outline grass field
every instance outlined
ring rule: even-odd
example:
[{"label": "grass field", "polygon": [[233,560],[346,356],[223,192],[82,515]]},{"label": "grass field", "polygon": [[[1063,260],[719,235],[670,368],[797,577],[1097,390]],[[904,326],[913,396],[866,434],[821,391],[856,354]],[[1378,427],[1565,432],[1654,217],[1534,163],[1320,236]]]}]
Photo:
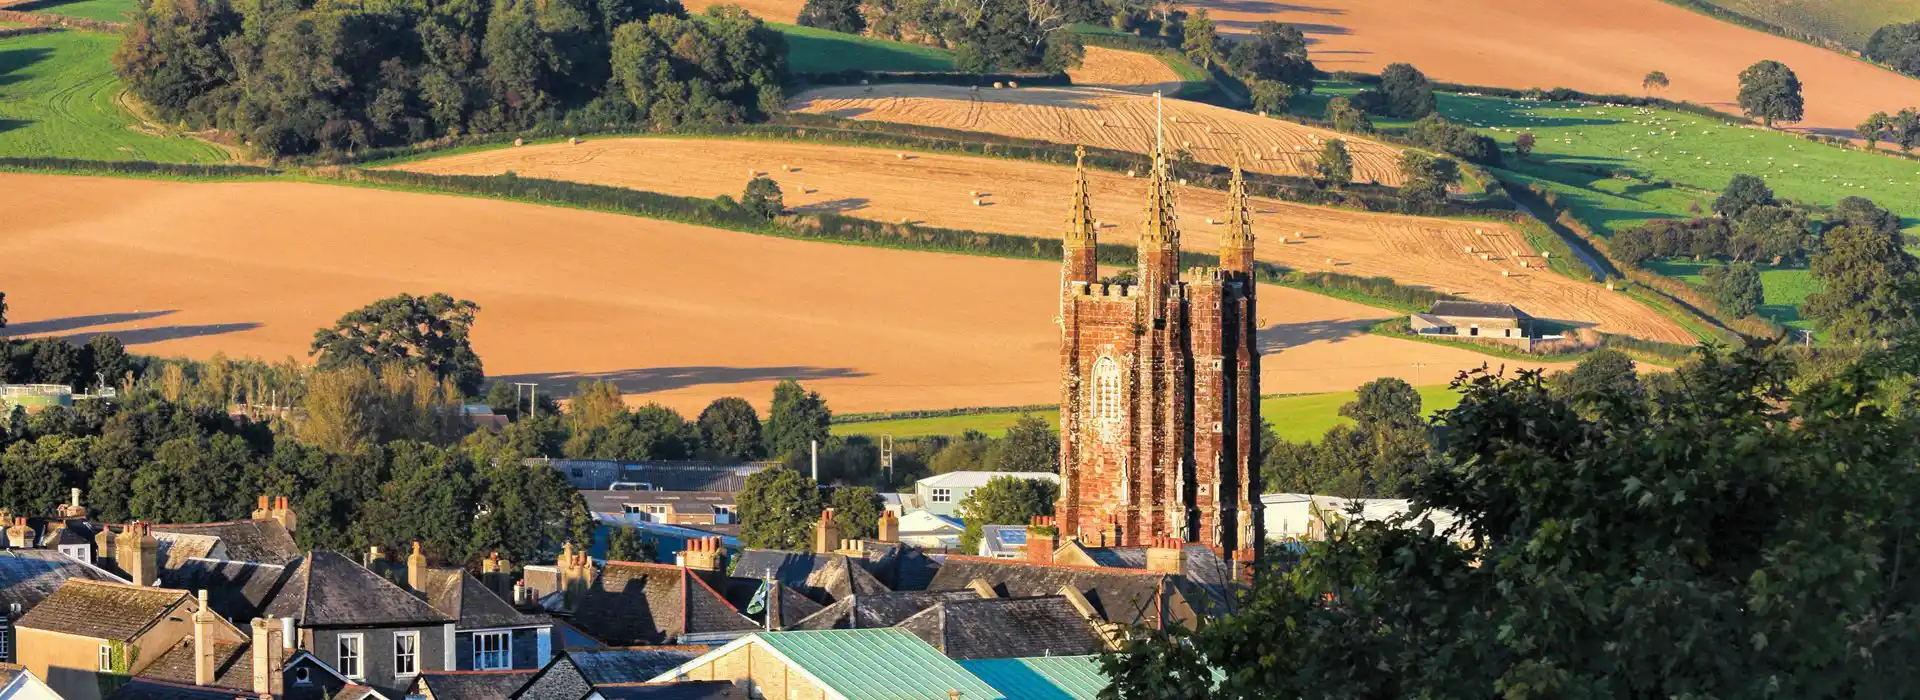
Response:
[{"label": "grass field", "polygon": [[135,10],[135,3],[131,0],[79,0],[45,7],[36,11],[43,13],[106,21],[123,22],[128,20],[128,15]]},{"label": "grass field", "polygon": [[[1764,291],[1763,305],[1759,308],[1759,315],[1781,324],[1801,329],[1812,330],[1813,326],[1810,321],[1801,317],[1797,308],[1819,287],[1810,272],[1803,268],[1778,268],[1760,267],[1760,274]],[[1657,272],[1697,285],[1705,285],[1701,273],[1707,268],[1721,264],[1714,262],[1699,263],[1678,260],[1652,261],[1648,266]]]},{"label": "grass field", "polygon": [[[1299,442],[1317,440],[1333,427],[1351,421],[1338,415],[1339,408],[1354,398],[1354,391],[1266,398],[1262,400],[1262,415],[1283,439]],[[998,438],[1022,416],[1020,411],[837,424],[832,427],[833,434],[843,435],[891,435],[895,437],[915,437],[937,435],[958,435],[972,429]],[[1445,386],[1417,387],[1428,415],[1457,405],[1460,397]],[[1058,428],[1057,409],[1031,412]]]},{"label": "grass field", "polygon": [[123,87],[108,60],[119,41],[117,37],[68,31],[0,39],[0,156],[44,156],[110,160],[148,160],[172,162],[216,162],[224,159],[223,152],[207,144],[182,137],[164,137],[135,130],[137,120],[115,101]]},{"label": "grass field", "polygon": [[1785,28],[1835,40],[1857,49],[1863,48],[1874,31],[1887,24],[1920,20],[1920,0],[1703,0],[1710,4]]},{"label": "grass field", "polygon": [[851,70],[886,71],[951,71],[955,69],[953,54],[945,49],[780,23],[768,23],[784,35],[789,45],[788,56],[790,70],[796,73],[830,73]]}]

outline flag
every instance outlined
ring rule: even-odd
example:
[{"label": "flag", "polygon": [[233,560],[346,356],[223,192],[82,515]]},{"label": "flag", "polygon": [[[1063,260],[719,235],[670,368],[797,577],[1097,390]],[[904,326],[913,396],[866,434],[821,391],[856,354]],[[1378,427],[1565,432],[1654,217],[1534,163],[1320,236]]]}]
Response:
[{"label": "flag", "polygon": [[767,599],[771,589],[771,580],[763,580],[747,607],[746,613],[758,615],[764,612],[766,608]]}]

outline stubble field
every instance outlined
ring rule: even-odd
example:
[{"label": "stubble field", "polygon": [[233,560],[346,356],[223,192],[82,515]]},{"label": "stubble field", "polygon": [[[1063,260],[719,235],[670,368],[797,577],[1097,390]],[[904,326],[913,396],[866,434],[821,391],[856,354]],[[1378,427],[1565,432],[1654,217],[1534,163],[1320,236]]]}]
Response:
[{"label": "stubble field", "polygon": [[[793,241],[608,214],[479,199],[287,182],[199,183],[0,174],[0,205],[11,217],[0,233],[0,256],[8,261],[9,333],[17,336],[117,334],[138,352],[167,356],[303,357],[313,332],[354,307],[401,292],[444,292],[477,301],[483,310],[472,338],[490,376],[563,390],[588,377],[614,380],[638,401],[656,401],[690,413],[718,396],[739,395],[763,405],[777,380],[796,377],[822,392],[839,412],[1044,403],[1055,399],[1058,335],[1052,323],[1059,269],[1053,264]],[[1278,287],[1264,290],[1265,389],[1274,393],[1346,390],[1379,376],[1399,376],[1421,385],[1445,382],[1460,370],[1495,361],[1471,351],[1362,334],[1359,330],[1383,311]]]},{"label": "stubble field", "polygon": [[[694,196],[738,195],[752,172],[768,174],[782,185],[787,206],[802,212],[832,212],[890,222],[905,218],[932,226],[1046,237],[1064,236],[1073,168],[1014,160],[917,153],[902,161],[899,151],[767,141],[655,138],[622,138],[472,152],[395,166],[402,169],[445,174],[493,175],[511,171],[523,176],[577,181]],[[1367,213],[1259,199],[1254,201],[1258,258],[1302,269],[1391,278],[1479,299],[1514,303],[1535,316],[1666,342],[1691,343],[1693,338],[1670,320],[1620,294],[1547,271],[1517,231],[1495,223]],[[1092,170],[1089,182],[1104,241],[1132,242],[1142,213],[1144,180]],[[1223,226],[1206,222],[1225,220],[1225,194],[1196,188],[1178,188],[1185,247],[1212,253]]]}]

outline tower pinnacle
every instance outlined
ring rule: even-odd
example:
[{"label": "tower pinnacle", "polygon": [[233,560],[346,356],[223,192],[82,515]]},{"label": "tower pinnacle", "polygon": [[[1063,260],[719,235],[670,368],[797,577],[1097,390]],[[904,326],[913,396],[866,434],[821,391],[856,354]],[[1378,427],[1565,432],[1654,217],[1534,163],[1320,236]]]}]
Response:
[{"label": "tower pinnacle", "polygon": [[1219,247],[1219,254],[1222,270],[1251,273],[1253,265],[1254,234],[1252,228],[1249,203],[1242,169],[1236,156],[1232,170],[1228,202],[1229,209],[1226,226],[1222,232]]},{"label": "tower pinnacle", "polygon": [[1139,237],[1140,272],[1143,285],[1155,276],[1161,281],[1171,281],[1177,274],[1179,235],[1170,184],[1170,172],[1164,148],[1164,121],[1160,93],[1156,92],[1156,133],[1152,169],[1149,175],[1149,188],[1145,223]]}]

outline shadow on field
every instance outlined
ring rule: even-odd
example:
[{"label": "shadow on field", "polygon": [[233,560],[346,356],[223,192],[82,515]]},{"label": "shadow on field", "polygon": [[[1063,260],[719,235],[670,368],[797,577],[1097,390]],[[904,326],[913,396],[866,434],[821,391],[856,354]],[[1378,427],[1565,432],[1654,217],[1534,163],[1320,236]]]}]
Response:
[{"label": "shadow on field", "polygon": [[33,123],[27,120],[4,119],[0,119],[0,133],[27,126]]},{"label": "shadow on field", "polygon": [[44,48],[16,49],[0,50],[0,85],[5,85],[25,80],[28,76],[22,75],[21,70],[52,57],[52,50]]},{"label": "shadow on field", "polygon": [[1320,341],[1332,341],[1362,334],[1374,320],[1361,320],[1317,321],[1274,325],[1258,330],[1257,342],[1262,353],[1274,353],[1289,348]]},{"label": "shadow on field", "polygon": [[108,335],[118,338],[124,345],[131,346],[182,339],[201,337],[246,331],[261,327],[263,324],[256,322],[237,323],[163,326],[152,328],[134,329],[72,334],[62,338],[69,342],[82,343],[97,335]]},{"label": "shadow on field", "polygon": [[581,381],[598,380],[611,382],[624,393],[646,393],[713,384],[730,384],[789,379],[805,381],[833,378],[855,378],[869,376],[851,368],[831,368],[795,366],[767,367],[688,366],[629,369],[603,372],[569,372],[535,373],[488,377],[493,380],[508,382],[536,382],[557,398],[568,397]]},{"label": "shadow on field", "polygon": [[1298,12],[1311,14],[1342,15],[1347,11],[1336,8],[1328,8],[1286,3],[1274,2],[1266,0],[1221,0],[1207,5],[1211,12],[1241,12],[1264,13]]},{"label": "shadow on field", "polygon": [[870,199],[858,197],[850,197],[831,200],[793,207],[794,212],[806,214],[842,213],[866,208],[870,203]]},{"label": "shadow on field", "polygon": [[[1351,29],[1338,25],[1314,23],[1289,23],[1307,36],[1306,43],[1311,46],[1321,40],[1313,38],[1317,35],[1328,36],[1344,36],[1353,34]],[[1261,24],[1269,20],[1257,19],[1244,20],[1214,19],[1216,27],[1221,30],[1241,30],[1252,32]]]},{"label": "shadow on field", "polygon": [[165,310],[96,314],[12,323],[0,330],[0,335],[14,337],[44,333],[55,333],[142,320],[171,314],[177,311],[169,309]]}]

